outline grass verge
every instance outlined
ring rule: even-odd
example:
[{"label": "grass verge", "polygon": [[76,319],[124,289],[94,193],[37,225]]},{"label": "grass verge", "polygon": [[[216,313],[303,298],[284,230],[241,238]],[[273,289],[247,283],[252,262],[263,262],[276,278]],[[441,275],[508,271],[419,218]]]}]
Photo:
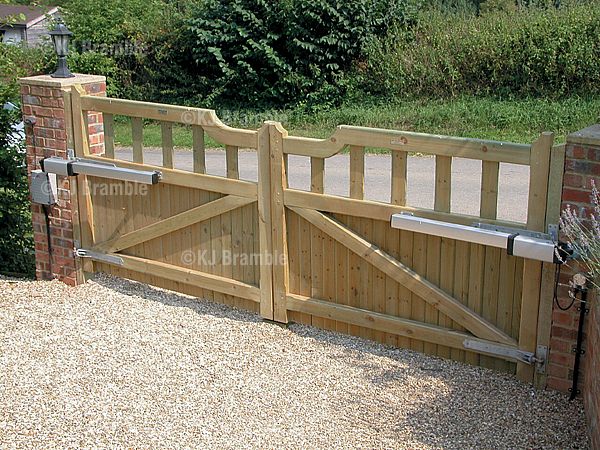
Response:
[{"label": "grass verge", "polygon": [[[465,97],[451,100],[417,100],[387,104],[346,105],[332,110],[310,113],[295,111],[278,112],[277,117],[288,130],[290,135],[324,138],[330,136],[337,125],[343,124],[384,128],[427,133],[525,143],[533,142],[542,131],[554,131],[557,142],[564,142],[566,135],[597,122],[600,114],[600,98],[587,99],[575,97],[559,100],[534,99],[518,100],[498,100],[487,98]],[[144,128],[144,145],[148,147],[161,147],[161,127],[155,123],[147,123]],[[236,112],[235,116],[238,120],[225,122],[231,126],[254,129],[260,127],[261,122],[254,119],[259,115],[252,113]],[[131,146],[132,142],[130,125],[126,119],[115,123],[115,140],[118,145]],[[192,148],[191,128],[184,126],[175,126],[173,132],[175,147]],[[223,146],[207,137],[206,147],[210,148]]]}]

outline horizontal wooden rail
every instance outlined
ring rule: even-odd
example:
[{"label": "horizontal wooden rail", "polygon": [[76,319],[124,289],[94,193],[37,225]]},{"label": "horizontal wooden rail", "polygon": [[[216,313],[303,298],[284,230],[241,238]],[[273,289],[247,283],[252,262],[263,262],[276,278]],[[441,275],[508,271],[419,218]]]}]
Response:
[{"label": "horizontal wooden rail", "polygon": [[[458,349],[471,351],[464,348],[463,343],[466,339],[484,344],[491,344],[495,347],[502,347],[512,350],[516,350],[517,346],[501,344],[477,338],[470,334],[420,322],[371,311],[355,307],[337,304],[315,298],[294,294],[288,294],[286,303],[288,310],[309,314],[323,318],[342,322],[400,336],[416,339],[435,344],[447,346]],[[507,356],[482,352],[476,352],[512,361],[516,361]]]},{"label": "horizontal wooden rail", "polygon": [[390,204],[365,200],[359,200],[325,194],[319,194],[293,189],[284,189],[284,201],[286,206],[306,208],[333,213],[386,221],[390,221],[392,214],[409,213],[419,217],[470,226],[477,222],[488,223],[514,228],[525,229],[525,224],[517,222],[483,219],[479,217],[454,213],[448,213],[420,208]]},{"label": "horizontal wooden rail", "polygon": [[176,169],[168,169],[163,167],[146,164],[139,164],[120,160],[116,161],[111,159],[93,155],[89,155],[85,158],[105,162],[114,163],[120,167],[129,168],[139,170],[146,170],[155,169],[161,171],[162,175],[161,183],[198,189],[226,194],[235,195],[256,200],[257,198],[257,184],[254,182],[232,179],[216,176],[190,172]]},{"label": "horizontal wooden rail", "polygon": [[208,273],[181,267],[159,261],[155,261],[128,255],[118,254],[108,254],[111,256],[117,257],[122,259],[123,265],[105,261],[101,262],[133,271],[166,279],[173,281],[238,297],[259,303],[260,299],[260,289],[253,285],[236,280]]},{"label": "horizontal wooden rail", "polygon": [[206,133],[218,142],[228,145],[246,148],[257,148],[257,131],[234,128],[226,125],[218,118],[214,110],[136,101],[84,95],[81,98],[81,109],[85,111],[93,111],[137,118],[143,118],[166,122],[174,122],[189,125],[194,125],[203,127]]},{"label": "horizontal wooden rail", "polygon": [[531,145],[523,144],[437,135],[374,128],[360,127],[342,125],[337,128],[331,137],[324,139],[320,139],[292,136],[285,137],[283,144],[284,153],[311,157],[326,158],[333,156],[347,146],[357,146],[398,150],[409,152],[419,152],[436,155],[467,158],[479,160],[501,162],[525,165],[530,165],[530,159]]}]

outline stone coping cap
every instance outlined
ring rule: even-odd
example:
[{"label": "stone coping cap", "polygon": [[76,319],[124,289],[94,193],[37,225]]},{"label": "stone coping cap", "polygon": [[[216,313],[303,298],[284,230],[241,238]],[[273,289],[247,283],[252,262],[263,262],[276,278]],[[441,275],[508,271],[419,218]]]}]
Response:
[{"label": "stone coping cap", "polygon": [[570,134],[567,138],[567,143],[590,145],[600,146],[600,124],[596,124],[576,132]]},{"label": "stone coping cap", "polygon": [[81,84],[81,85],[85,84],[106,82],[106,77],[98,75],[78,74],[73,74],[76,76],[69,78],[54,78],[49,75],[41,75],[21,78],[17,81],[22,85],[29,85],[59,88],[69,87],[74,85]]}]

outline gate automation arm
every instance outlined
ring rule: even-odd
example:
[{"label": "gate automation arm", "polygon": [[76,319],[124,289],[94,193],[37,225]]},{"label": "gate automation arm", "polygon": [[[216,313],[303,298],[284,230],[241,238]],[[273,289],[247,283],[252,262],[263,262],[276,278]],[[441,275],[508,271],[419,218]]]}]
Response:
[{"label": "gate automation arm", "polygon": [[566,244],[555,242],[551,240],[535,238],[519,234],[517,229],[512,233],[490,230],[440,221],[421,218],[403,214],[393,214],[391,220],[391,227],[398,229],[422,233],[500,248],[506,249],[508,254],[525,258],[558,264],[563,264],[572,252]]},{"label": "gate automation arm", "polygon": [[158,183],[162,177],[161,171],[144,171],[118,167],[115,164],[82,159],[77,158],[73,159],[64,159],[56,157],[44,158],[40,163],[41,167],[44,172],[66,176],[87,175],[99,177],[152,185]]}]

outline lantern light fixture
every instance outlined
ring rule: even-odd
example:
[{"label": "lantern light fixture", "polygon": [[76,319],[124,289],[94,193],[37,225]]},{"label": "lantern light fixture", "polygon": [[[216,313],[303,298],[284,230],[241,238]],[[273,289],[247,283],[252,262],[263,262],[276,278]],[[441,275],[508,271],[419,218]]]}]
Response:
[{"label": "lantern light fixture", "polygon": [[73,34],[67,27],[60,17],[56,22],[54,29],[49,32],[52,39],[53,45],[58,58],[57,70],[50,76],[54,78],[69,78],[74,76],[68,68],[66,59],[68,54],[68,46],[70,38]]}]

